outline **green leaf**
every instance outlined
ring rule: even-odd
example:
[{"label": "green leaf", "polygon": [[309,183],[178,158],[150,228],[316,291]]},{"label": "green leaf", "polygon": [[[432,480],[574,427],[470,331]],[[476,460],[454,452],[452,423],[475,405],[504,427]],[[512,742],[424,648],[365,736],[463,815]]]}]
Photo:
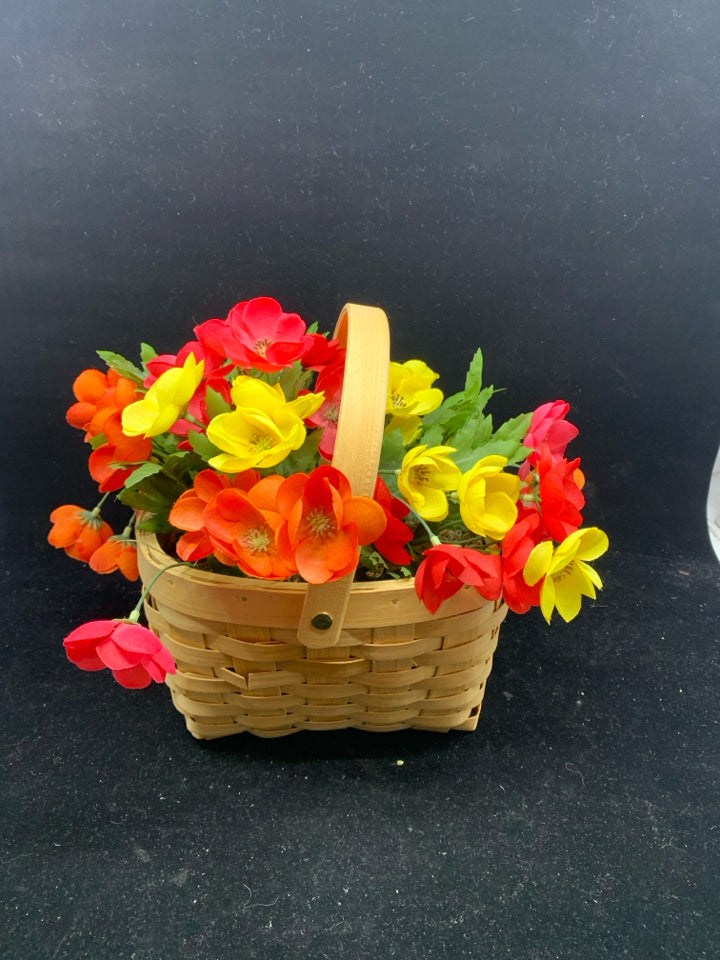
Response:
[{"label": "green leaf", "polygon": [[163,465],[155,462],[148,461],[140,466],[129,476],[125,482],[125,488],[127,489],[135,486],[147,478],[159,473],[163,470]]},{"label": "green leaf", "polygon": [[439,424],[435,424],[422,432],[421,438],[421,442],[430,447],[443,445],[445,444],[443,427]]},{"label": "green leaf", "polygon": [[491,417],[482,418],[490,423],[490,432],[487,434],[487,425],[479,425],[473,441],[470,445],[461,445],[463,437],[458,433],[458,453],[453,458],[462,471],[469,470],[479,460],[486,456],[495,455],[506,457],[509,465],[516,465],[524,460],[528,452],[522,443],[530,423],[532,414],[523,414],[506,422],[493,433],[491,429]]},{"label": "green leaf", "polygon": [[97,354],[107,365],[121,376],[142,386],[144,379],[144,374],[139,368],[130,361],[118,354],[111,351],[98,350]]},{"label": "green leaf", "polygon": [[117,497],[119,501],[135,510],[160,515],[167,515],[171,504],[168,502],[168,498],[162,495],[157,491],[150,488],[150,490],[141,490],[137,487],[125,489],[118,492]]},{"label": "green leaf", "polygon": [[407,451],[405,444],[402,438],[402,432],[398,429],[391,431],[385,431],[383,435],[379,467],[382,470],[386,470],[390,471],[399,470],[403,459]]},{"label": "green leaf", "polygon": [[221,452],[208,438],[206,434],[191,429],[188,434],[188,439],[194,451],[206,462]]},{"label": "green leaf", "polygon": [[[448,445],[456,448],[458,452],[454,458],[462,470],[467,468],[465,462],[476,450],[481,448],[491,439],[493,423],[491,416],[480,413],[476,416],[469,417],[457,433],[448,439]],[[479,458],[475,457],[473,463]]]},{"label": "green leaf", "polygon": [[231,406],[220,393],[213,388],[208,386],[206,390],[206,402],[208,415],[211,419],[220,414],[231,411]]},{"label": "green leaf", "polygon": [[318,449],[322,431],[317,429],[308,432],[302,446],[297,450],[290,453],[277,467],[277,472],[283,476],[289,476],[294,473],[301,472],[309,472],[317,465],[319,456]]},{"label": "green leaf", "polygon": [[465,395],[468,400],[472,400],[478,397],[482,387],[483,365],[483,355],[481,349],[477,349],[471,362],[466,375],[465,388]]},{"label": "green leaf", "polygon": [[143,342],[141,345],[141,358],[143,363],[146,364],[151,360],[158,356],[157,352],[152,346],[148,344]]},{"label": "green leaf", "polygon": [[143,518],[137,522],[138,529],[157,533],[164,533],[174,529],[165,517],[157,514],[153,514]]}]

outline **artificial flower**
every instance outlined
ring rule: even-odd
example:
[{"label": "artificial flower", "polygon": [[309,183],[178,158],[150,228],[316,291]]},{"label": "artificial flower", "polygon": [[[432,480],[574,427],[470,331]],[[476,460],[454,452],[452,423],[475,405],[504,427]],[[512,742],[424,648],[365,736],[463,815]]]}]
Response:
[{"label": "artificial flower", "polygon": [[146,462],[152,452],[152,440],[143,436],[129,437],[125,435],[122,428],[120,411],[115,411],[104,421],[103,432],[106,442],[94,449],[90,455],[88,464],[90,475],[99,485],[99,489],[102,493],[121,489],[138,464]]},{"label": "artificial flower", "polygon": [[542,537],[542,527],[540,514],[536,511],[521,511],[518,520],[502,540],[502,561],[503,597],[509,608],[520,615],[540,603],[540,583],[529,586],[524,577],[524,568],[530,554]]},{"label": "artificial flower", "polygon": [[93,554],[113,533],[111,526],[102,519],[96,510],[90,511],[76,505],[63,505],[53,510],[49,517],[53,525],[48,535],[48,541],[53,547],[65,549],[67,556],[87,563]]},{"label": "artificial flower", "polygon": [[[111,370],[86,369],[76,378],[67,419],[90,443],[89,470],[104,495],[115,492],[145,531],[158,531],[161,547],[201,569],[269,580],[297,579],[317,585],[355,574],[369,578],[415,576],[415,592],[434,615],[457,590],[470,586],[490,602],[501,600],[519,614],[539,605],[548,621],[556,608],[566,620],[578,614],[582,596],[593,596],[602,583],[588,562],[607,548],[607,536],[593,527],[583,528],[584,482],[579,459],[567,460],[564,451],[579,431],[567,421],[569,404],[559,399],[495,428],[485,407],[495,388],[482,386],[482,354],[478,350],[468,370],[464,390],[445,401],[435,372],[420,359],[390,364],[381,470],[391,487],[377,476],[373,498],[353,495],[350,479],[333,466],[347,350],[338,340],[308,330],[303,319],[268,296],[238,302],[225,317],[200,322],[176,353],[157,354],[144,344],[139,365],[110,351],[99,351]],[[111,668],[126,686],[144,686],[174,668],[170,655],[137,620],[150,584],[129,619],[85,624],[66,639],[67,654],[86,669]],[[119,570],[130,580],[139,577],[131,524],[117,537],[96,510],[66,504],[52,512],[49,542],[102,574]]]},{"label": "artificial flower", "polygon": [[100,574],[108,574],[119,570],[128,581],[136,581],[139,577],[137,553],[136,545],[123,536],[113,536],[95,550],[89,559],[89,565],[92,570]]},{"label": "artificial flower", "polygon": [[319,443],[319,454],[328,461],[332,460],[337,432],[343,384],[343,368],[338,365],[332,365],[323,369],[318,376],[316,384],[316,392],[322,392],[324,396],[324,401],[317,411],[306,418],[306,424],[313,428],[320,428],[322,432]]},{"label": "artificial flower", "polygon": [[585,504],[585,497],[581,490],[585,478],[579,468],[580,458],[568,462],[565,458],[554,459],[548,445],[542,444],[537,466],[539,504],[545,528],[551,537],[557,541],[562,541],[572,532],[578,529],[583,521],[581,511]]},{"label": "artificial flower", "polygon": [[465,585],[472,585],[485,599],[495,600],[500,597],[502,590],[502,565],[500,556],[493,554],[483,554],[476,550],[449,543],[442,543],[433,546],[424,552],[424,559],[419,566],[415,579],[415,589],[418,596],[432,614],[436,613],[443,601],[454,595]]},{"label": "artificial flower", "polygon": [[277,491],[277,507],[286,524],[279,530],[278,544],[290,563],[291,557],[303,579],[310,583],[322,583],[338,579],[352,572],[357,567],[360,546],[371,543],[383,534],[386,524],[385,512],[372,498],[352,495],[349,481],[340,471],[329,465],[317,467],[309,475],[301,473],[292,475],[284,481]]},{"label": "artificial flower", "polygon": [[166,432],[172,427],[193,396],[203,376],[204,360],[198,362],[191,350],[186,358],[182,367],[172,367],[163,372],[149,388],[143,399],[127,406],[122,413],[122,430],[128,436],[154,437]]},{"label": "artificial flower", "polygon": [[391,418],[386,428],[388,432],[400,429],[404,443],[409,443],[415,436],[421,423],[421,417],[437,409],[443,401],[443,392],[431,385],[440,376],[433,371],[421,360],[414,359],[402,363],[390,362],[387,411]]},{"label": "artificial flower", "polygon": [[[249,489],[261,478],[256,470],[243,471],[232,478],[206,468],[195,476],[192,488],[182,493],[170,509],[169,522],[175,527],[186,532],[181,536],[176,545],[176,552],[181,559],[187,562],[194,562],[209,556],[215,551],[216,547],[206,528],[205,511],[221,492],[232,487],[243,490]],[[234,564],[234,556],[230,560]]]},{"label": "artificial flower", "polygon": [[499,455],[490,455],[481,459],[468,471],[463,474],[457,488],[461,516],[468,529],[477,534],[498,541],[504,537],[517,520],[517,501],[520,494],[521,484],[517,476],[503,471],[507,463],[507,458]]},{"label": "artificial flower", "polygon": [[308,335],[311,341],[301,358],[303,367],[320,372],[329,367],[343,367],[347,349],[341,347],[338,339],[328,339],[321,334],[313,333]]},{"label": "artificial flower", "polygon": [[166,675],[176,673],[174,658],[153,632],[135,622],[126,620],[100,620],[86,623],[72,631],[63,641],[68,658],[81,669],[93,671],[109,668],[118,682],[126,688],[145,688],[153,681],[163,683]]},{"label": "artificial flower", "polygon": [[216,555],[232,558],[239,568],[249,576],[273,580],[286,579],[296,573],[296,567],[287,554],[282,557],[276,543],[276,533],[284,521],[276,510],[267,508],[275,506],[275,493],[285,478],[273,475],[261,481],[246,492],[233,488],[225,490],[218,494],[205,511],[205,522],[209,537],[213,543]]},{"label": "artificial flower", "polygon": [[306,394],[288,402],[279,384],[273,386],[252,377],[238,376],[233,383],[232,397],[236,410],[216,416],[207,427],[207,438],[222,452],[208,460],[211,467],[224,472],[233,473],[251,468],[265,468],[277,465],[292,451],[301,448],[306,436],[306,429],[302,419],[312,415],[323,404],[323,394]]},{"label": "artificial flower", "polygon": [[[164,372],[177,367],[183,367],[188,356],[191,352],[197,361],[203,361],[203,375],[195,391],[187,403],[187,411],[192,420],[180,418],[170,427],[171,432],[186,437],[190,430],[200,431],[202,424],[207,424],[211,418],[208,413],[207,402],[208,389],[213,388],[229,406],[231,394],[231,387],[227,377],[233,370],[234,366],[218,355],[213,348],[212,341],[200,338],[195,341],[190,341],[183,346],[177,355],[166,354],[156,356],[146,362],[149,375],[144,382],[145,387],[150,387]],[[198,328],[202,335],[208,332]]]},{"label": "artificial flower", "polygon": [[446,493],[455,490],[461,477],[461,471],[448,455],[455,452],[455,448],[447,446],[431,446],[421,444],[411,449],[405,454],[397,480],[399,489],[410,506],[419,516],[428,521],[437,522],[446,518],[449,510]]},{"label": "artificial flower", "polygon": [[534,411],[528,431],[523,442],[525,447],[529,448],[532,452],[528,458],[531,463],[535,463],[541,445],[546,444],[554,460],[563,457],[568,443],[578,435],[578,428],[564,419],[571,408],[566,401],[558,400],[553,402],[543,404]]},{"label": "artificial flower", "polygon": [[86,440],[103,433],[106,419],[115,412],[120,411],[142,397],[135,383],[119,375],[115,370],[111,369],[106,373],[93,368],[87,368],[73,382],[73,391],[77,400],[67,411],[66,418],[69,424],[86,432]]},{"label": "artificial flower", "polygon": [[524,575],[526,583],[531,586],[541,581],[540,604],[543,615],[549,624],[555,608],[567,623],[580,612],[582,595],[592,599],[596,597],[596,588],[602,588],[601,578],[587,562],[601,556],[608,548],[608,536],[596,526],[577,530],[567,536],[555,549],[551,541],[544,541],[532,549],[525,566]]},{"label": "artificial flower", "polygon": [[269,297],[260,297],[234,305],[228,316],[228,328],[223,340],[227,355],[241,370],[250,368],[266,372],[274,372],[290,366],[313,347],[313,339],[306,332],[306,325],[299,315],[284,312],[278,301]]},{"label": "artificial flower", "polygon": [[412,563],[412,557],[406,546],[413,538],[414,532],[403,520],[410,512],[409,506],[399,499],[393,496],[382,478],[378,476],[375,489],[374,499],[382,507],[386,517],[386,526],[384,532],[374,540],[373,546],[386,560],[398,565],[404,565]]}]

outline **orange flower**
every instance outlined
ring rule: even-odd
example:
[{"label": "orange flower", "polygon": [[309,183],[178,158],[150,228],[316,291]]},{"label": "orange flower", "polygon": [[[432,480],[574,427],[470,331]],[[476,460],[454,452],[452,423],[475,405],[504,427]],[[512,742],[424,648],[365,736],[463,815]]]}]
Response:
[{"label": "orange flower", "polygon": [[208,534],[214,545],[215,555],[222,559],[223,554],[232,558],[242,571],[250,576],[274,580],[286,579],[297,571],[291,557],[280,555],[276,541],[276,535],[283,522],[282,518],[275,510],[262,508],[270,504],[274,505],[273,493],[283,481],[282,477],[271,476],[260,482],[247,492],[234,489],[227,489],[218,494],[205,510],[205,523]]},{"label": "orange flower", "polygon": [[96,436],[104,431],[105,421],[110,414],[123,409],[143,396],[132,381],[122,377],[111,369],[106,374],[92,367],[83,371],[73,383],[73,391],[78,401],[67,410],[66,418],[69,424],[86,432],[86,439]]},{"label": "orange flower", "polygon": [[121,537],[112,537],[95,550],[89,560],[89,567],[98,574],[108,574],[119,570],[129,581],[136,581],[139,577],[137,554],[137,549],[131,542]]},{"label": "orange flower", "polygon": [[89,459],[89,471],[93,479],[98,482],[100,492],[120,490],[137,465],[146,461],[152,452],[152,440],[144,437],[128,437],[122,432],[120,411],[112,411],[104,422],[103,432],[107,441],[91,453]]},{"label": "orange flower", "polygon": [[[220,474],[210,469],[205,469],[195,476],[193,488],[184,492],[177,500],[170,511],[169,522],[177,528],[186,531],[176,545],[176,551],[181,559],[187,562],[192,562],[208,556],[214,552],[214,545],[205,528],[205,511],[208,506],[222,491],[233,487],[237,489],[248,489],[258,482],[259,474],[256,470],[248,470],[236,475],[232,480],[225,474]],[[234,565],[236,561],[231,557],[218,557],[222,562]]]},{"label": "orange flower", "polygon": [[75,559],[88,562],[93,554],[112,534],[112,528],[99,515],[75,505],[62,505],[54,510],[50,516],[53,526],[48,536],[48,542],[54,547],[64,549],[67,555]]},{"label": "orange flower", "polygon": [[355,569],[359,558],[359,546],[371,543],[384,533],[387,521],[382,507],[371,498],[352,495],[349,481],[341,472],[329,465],[322,465],[308,475],[300,473],[288,477],[277,490],[277,507],[285,522],[278,535],[278,543],[283,555],[294,558],[299,573],[308,583],[322,583],[341,578]]}]

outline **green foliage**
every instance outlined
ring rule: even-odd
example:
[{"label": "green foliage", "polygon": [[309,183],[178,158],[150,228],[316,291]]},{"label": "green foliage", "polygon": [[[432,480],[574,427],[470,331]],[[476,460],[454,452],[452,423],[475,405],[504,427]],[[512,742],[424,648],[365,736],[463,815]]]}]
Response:
[{"label": "green foliage", "polygon": [[152,346],[148,344],[143,342],[141,345],[141,358],[143,363],[146,364],[151,360],[158,356],[157,352]]},{"label": "green foliage", "polygon": [[142,386],[145,376],[143,371],[130,361],[118,354],[111,351],[98,350],[97,355],[112,369],[121,376]]}]

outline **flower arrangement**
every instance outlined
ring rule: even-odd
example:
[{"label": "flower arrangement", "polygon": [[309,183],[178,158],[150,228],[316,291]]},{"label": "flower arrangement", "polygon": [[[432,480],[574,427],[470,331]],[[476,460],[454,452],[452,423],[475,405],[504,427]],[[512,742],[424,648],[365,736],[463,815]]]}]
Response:
[{"label": "flower arrangement", "polygon": [[[522,614],[537,606],[549,623],[554,610],[567,622],[579,613],[583,596],[593,598],[603,583],[590,562],[605,553],[609,539],[598,527],[583,527],[584,479],[579,460],[564,455],[579,430],[566,419],[570,404],[558,399],[495,427],[486,407],[495,390],[482,384],[483,358],[479,349],[471,360],[462,392],[448,397],[435,385],[439,375],[418,359],[390,363],[386,426],[374,497],[355,496],[346,477],[331,464],[343,386],[344,348],[269,297],[261,297],[235,304],[225,319],[210,319],[194,328],[195,336],[174,355],[161,354],[143,343],[139,365],[111,352],[98,351],[108,370],[85,369],[72,384],[76,400],[66,413],[69,424],[82,431],[91,451],[87,466],[103,497],[93,510],[66,504],[52,511],[49,543],[104,575],[118,570],[131,581],[139,578],[134,528],[155,531],[174,562],[244,577],[325,583],[354,573],[356,579],[414,578],[416,594],[432,614],[466,584],[488,600],[503,600],[511,610]],[[142,688],[176,670],[173,658],[154,633],[139,624],[141,606],[151,582],[128,618],[84,623],[65,638],[66,654],[82,670],[110,669],[122,686]],[[127,527],[117,535],[102,517],[102,505],[113,494],[132,511]]]}]

